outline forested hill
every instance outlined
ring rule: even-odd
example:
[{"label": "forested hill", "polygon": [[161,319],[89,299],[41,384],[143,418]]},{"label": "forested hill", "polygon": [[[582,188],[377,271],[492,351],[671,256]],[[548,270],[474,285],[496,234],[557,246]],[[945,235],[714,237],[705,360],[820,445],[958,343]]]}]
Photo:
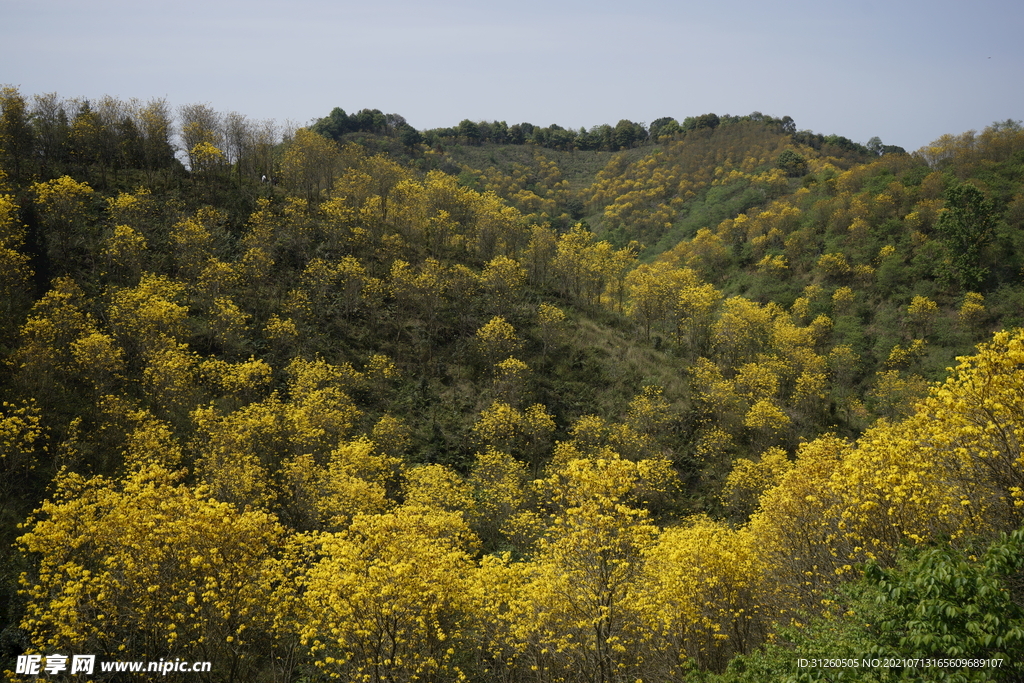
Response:
[{"label": "forested hill", "polygon": [[798,131],[790,119],[708,116],[574,132],[466,122],[451,130],[417,132],[397,117],[335,113],[295,132],[201,105],[27,98],[7,87],[0,112],[0,646],[5,668],[21,653],[94,653],[111,660],[211,660],[211,680],[509,681],[776,680],[795,673],[796,656],[1005,657],[1004,669],[961,673],[1016,676],[1024,655],[1019,535],[1024,497],[1022,461],[1024,132],[1014,121],[943,138],[917,153]]},{"label": "forested hill", "polygon": [[[626,120],[574,131],[555,124],[545,127],[524,123],[462,121],[457,127],[416,131],[399,115],[364,109],[352,116],[337,108],[311,126],[311,130],[336,141],[392,140],[410,154],[425,148],[434,153],[417,162],[460,175],[460,182],[477,190],[492,190],[528,214],[537,214],[563,228],[586,217],[601,237],[642,237],[651,248],[664,236],[664,244],[677,242],[680,234],[664,235],[669,223],[675,223],[693,207],[680,208],[709,187],[717,169],[767,170],[775,165],[789,173],[807,170],[799,150],[848,162],[869,160],[887,153],[905,153],[902,148],[882,144],[877,137],[864,146],[841,136],[798,131],[791,116],[777,118],[756,112],[746,116],[703,115],[685,118],[681,124],[671,117],[658,118],[648,127]],[[723,217],[764,200],[764,195],[731,196]],[[641,159],[645,162],[627,172],[626,167]]]}]

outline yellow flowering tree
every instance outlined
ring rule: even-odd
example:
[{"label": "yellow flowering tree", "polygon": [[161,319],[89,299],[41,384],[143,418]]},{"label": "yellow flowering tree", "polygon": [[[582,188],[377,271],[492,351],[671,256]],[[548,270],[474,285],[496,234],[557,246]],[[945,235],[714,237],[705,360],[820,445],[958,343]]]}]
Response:
[{"label": "yellow flowering tree", "polygon": [[471,566],[468,552],[476,542],[459,513],[408,505],[383,514],[357,515],[347,531],[311,537],[308,541],[312,565],[300,570],[297,581],[303,596],[298,626],[303,643],[307,646],[317,668],[333,678],[369,683],[385,683],[433,680],[465,680],[458,658],[467,629],[467,579]]},{"label": "yellow flowering tree", "polygon": [[[22,252],[25,240],[25,231],[18,219],[18,208],[11,195],[0,192],[0,272],[4,273],[4,277],[0,280],[0,309],[6,317],[12,315],[15,295],[22,291],[27,284],[32,272],[29,263],[29,256]],[[4,180],[2,171],[0,171],[0,191]]]},{"label": "yellow flowering tree", "polygon": [[4,514],[9,506],[15,502],[14,494],[27,482],[28,477],[38,464],[38,455],[44,447],[41,443],[43,434],[38,407],[31,403],[18,406],[4,402],[0,406],[0,514]]},{"label": "yellow flowering tree", "polygon": [[763,641],[772,617],[763,599],[767,590],[767,558],[758,546],[758,538],[747,529],[733,530],[728,525],[703,517],[698,517],[663,532],[655,544],[646,549],[644,573],[639,601],[645,611],[650,637],[661,636],[664,640],[664,668],[671,672],[688,661],[703,669],[722,669],[732,654],[747,653]]},{"label": "yellow flowering tree", "polygon": [[89,204],[95,191],[85,182],[79,182],[66,175],[56,179],[33,184],[31,188],[36,197],[36,203],[39,208],[46,231],[46,243],[51,256],[67,264],[73,250],[85,246],[90,232],[86,225],[89,214]]},{"label": "yellow flowering tree", "polygon": [[22,593],[29,602],[21,624],[37,652],[79,651],[133,658],[171,659],[188,651],[228,672],[224,680],[250,680],[287,641],[287,634],[274,628],[277,586],[284,576],[277,557],[283,546],[284,530],[271,515],[258,511],[240,511],[229,504],[214,502],[203,489],[193,490],[181,483],[182,475],[148,464],[118,480],[64,473],[57,480],[52,497],[30,518],[18,543],[33,561],[33,568],[21,576]]},{"label": "yellow flowering tree", "polygon": [[651,494],[672,482],[662,461],[628,461],[608,451],[607,457],[571,460],[555,468],[545,480],[537,481],[538,491],[553,512],[543,536],[538,540],[535,555],[527,570],[526,589],[511,608],[524,614],[526,621],[509,635],[519,642],[504,642],[499,651],[519,651],[516,665],[540,673],[544,680],[586,680],[610,682],[638,672],[646,655],[646,634],[637,600],[643,569],[643,556],[656,540],[657,529],[640,505]]}]

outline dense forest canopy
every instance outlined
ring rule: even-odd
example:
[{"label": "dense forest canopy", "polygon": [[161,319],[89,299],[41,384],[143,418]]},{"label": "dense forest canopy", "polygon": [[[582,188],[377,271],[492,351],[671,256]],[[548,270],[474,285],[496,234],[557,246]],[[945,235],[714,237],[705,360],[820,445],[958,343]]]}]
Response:
[{"label": "dense forest canopy", "polygon": [[1015,120],[937,140],[918,152],[797,130],[790,117],[705,115],[580,130],[465,120],[449,130],[416,131],[399,115],[337,109],[307,128],[291,130],[200,105],[29,97],[5,87],[0,100],[0,643],[5,668],[21,654],[94,653],[106,659],[211,661],[210,673],[170,673],[166,679],[547,682],[824,680],[834,672],[797,667],[797,657],[999,659],[1003,666],[859,671],[856,680],[1016,680],[1024,659],[1022,564],[1024,396],[1024,131]]},{"label": "dense forest canopy", "polygon": [[677,136],[690,131],[709,130],[744,122],[755,122],[783,134],[793,135],[800,143],[818,148],[825,144],[866,154],[905,153],[902,148],[883,144],[875,137],[864,146],[838,135],[825,136],[808,131],[797,131],[794,120],[788,116],[777,118],[756,112],[746,116],[719,116],[713,113],[687,117],[681,123],[671,117],[663,117],[653,120],[649,126],[623,119],[614,126],[604,124],[576,131],[554,124],[545,127],[526,122],[509,125],[504,121],[472,121],[467,118],[454,127],[417,131],[400,114],[385,114],[375,109],[364,109],[351,115],[336,107],[329,115],[317,120],[309,129],[338,142],[351,133],[368,133],[396,138],[409,147],[424,142],[432,146],[455,144],[474,145],[529,145],[563,151],[616,151],[638,147],[665,137]]}]

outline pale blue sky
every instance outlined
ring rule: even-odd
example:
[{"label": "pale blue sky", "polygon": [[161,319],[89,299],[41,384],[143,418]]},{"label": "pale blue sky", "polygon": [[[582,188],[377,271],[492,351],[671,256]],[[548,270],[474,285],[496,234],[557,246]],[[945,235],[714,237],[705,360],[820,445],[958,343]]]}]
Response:
[{"label": "pale blue sky", "polygon": [[222,112],[237,111],[251,118],[305,124],[339,106],[350,113],[366,107],[403,115],[417,129],[456,125],[463,118],[579,128],[626,119],[646,123],[663,116],[762,113],[793,116],[799,129],[841,134],[861,143],[873,136],[912,151],[943,134],[982,128],[996,120],[1024,119],[1024,3],[1019,0],[853,0],[843,3],[802,0],[708,2],[637,0],[632,3],[521,0],[515,3],[457,0],[428,3],[399,0],[379,4],[315,0],[133,0],[0,0],[0,84],[17,85],[25,96],[53,91],[64,97],[166,98],[172,106],[204,102]]}]

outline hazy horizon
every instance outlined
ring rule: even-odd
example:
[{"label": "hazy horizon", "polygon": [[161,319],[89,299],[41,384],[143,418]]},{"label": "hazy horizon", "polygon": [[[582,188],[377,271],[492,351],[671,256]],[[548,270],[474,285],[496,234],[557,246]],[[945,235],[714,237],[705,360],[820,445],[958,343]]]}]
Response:
[{"label": "hazy horizon", "polygon": [[306,0],[290,3],[189,0],[140,4],[111,0],[85,5],[67,0],[4,0],[6,19],[0,33],[0,83],[15,85],[26,96],[54,92],[64,97],[166,98],[173,107],[202,101],[218,111],[305,125],[339,107],[351,113],[367,107],[403,115],[417,130],[453,126],[463,119],[550,124],[576,129],[627,119],[647,124],[665,115],[681,119],[702,113],[791,115],[799,128],[842,135],[862,143],[874,136],[912,152],[943,134],[979,130],[995,121],[1024,118],[1024,92],[1013,85],[1024,70],[1024,44],[1014,34],[1024,18],[1024,4],[985,0],[970,7],[951,2],[850,2],[823,7],[803,0],[769,4],[740,0],[726,6],[651,0],[628,8],[616,2],[526,2],[513,6],[452,0],[430,6],[403,0],[373,7],[355,3]]}]

